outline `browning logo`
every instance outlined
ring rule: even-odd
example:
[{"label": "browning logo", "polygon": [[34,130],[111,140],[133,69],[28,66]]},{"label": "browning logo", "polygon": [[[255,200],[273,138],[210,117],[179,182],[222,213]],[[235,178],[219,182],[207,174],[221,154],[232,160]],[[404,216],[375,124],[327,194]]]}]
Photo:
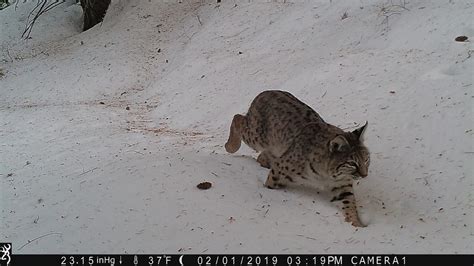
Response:
[{"label": "browning logo", "polygon": [[9,266],[11,261],[11,247],[12,247],[11,243],[0,243],[0,265],[3,266]]}]

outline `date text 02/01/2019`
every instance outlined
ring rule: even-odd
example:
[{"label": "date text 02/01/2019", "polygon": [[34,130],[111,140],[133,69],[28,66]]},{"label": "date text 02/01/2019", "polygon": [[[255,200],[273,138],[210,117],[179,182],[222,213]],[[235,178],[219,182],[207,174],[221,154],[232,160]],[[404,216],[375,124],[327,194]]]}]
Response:
[{"label": "date text 02/01/2019", "polygon": [[218,256],[215,255],[211,256],[196,256],[196,262],[199,266],[210,265],[271,265],[279,265],[283,264],[292,265],[344,265],[348,264],[355,265],[406,265],[406,256],[386,255],[346,255],[342,256],[332,255],[310,256],[312,255],[302,256],[291,255],[285,256],[282,255],[266,256],[251,255],[247,256]]}]

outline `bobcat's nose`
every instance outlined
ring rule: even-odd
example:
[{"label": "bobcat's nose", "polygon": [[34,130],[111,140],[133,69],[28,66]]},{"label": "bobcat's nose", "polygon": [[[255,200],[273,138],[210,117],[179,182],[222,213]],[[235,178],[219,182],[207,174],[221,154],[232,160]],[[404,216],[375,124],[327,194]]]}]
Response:
[{"label": "bobcat's nose", "polygon": [[366,169],[359,169],[358,171],[359,175],[363,178],[367,176],[368,174]]}]

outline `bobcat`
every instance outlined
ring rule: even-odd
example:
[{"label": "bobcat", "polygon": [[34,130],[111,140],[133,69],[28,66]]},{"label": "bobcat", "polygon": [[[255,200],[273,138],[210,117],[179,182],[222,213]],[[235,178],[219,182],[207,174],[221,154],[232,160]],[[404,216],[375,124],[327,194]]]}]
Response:
[{"label": "bobcat", "polygon": [[353,192],[353,181],[367,176],[370,158],[368,149],[363,144],[362,137],[368,123],[352,132],[345,132],[341,129],[327,123],[310,107],[299,100],[289,92],[273,90],[260,93],[253,101],[246,115],[235,114],[231,123],[229,139],[225,145],[226,152],[234,153],[240,148],[242,140],[250,147],[260,153],[257,159],[261,166],[270,169],[265,186],[272,189],[284,186],[289,182],[304,184],[312,184],[330,190],[334,196],[331,201],[342,201],[342,208],[346,221],[357,227],[365,227],[359,220],[355,198]]}]

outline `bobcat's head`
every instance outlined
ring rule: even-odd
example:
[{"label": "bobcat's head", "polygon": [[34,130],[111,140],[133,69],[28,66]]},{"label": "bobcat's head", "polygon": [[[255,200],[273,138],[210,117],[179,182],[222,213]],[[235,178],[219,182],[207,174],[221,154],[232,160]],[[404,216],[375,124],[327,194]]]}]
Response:
[{"label": "bobcat's head", "polygon": [[367,121],[365,125],[351,132],[346,132],[339,134],[328,142],[329,155],[330,161],[329,159],[328,172],[332,178],[338,179],[350,176],[355,179],[362,177],[366,177],[368,173],[368,169],[370,161],[370,155],[368,150],[363,143],[363,134],[368,124]]}]

